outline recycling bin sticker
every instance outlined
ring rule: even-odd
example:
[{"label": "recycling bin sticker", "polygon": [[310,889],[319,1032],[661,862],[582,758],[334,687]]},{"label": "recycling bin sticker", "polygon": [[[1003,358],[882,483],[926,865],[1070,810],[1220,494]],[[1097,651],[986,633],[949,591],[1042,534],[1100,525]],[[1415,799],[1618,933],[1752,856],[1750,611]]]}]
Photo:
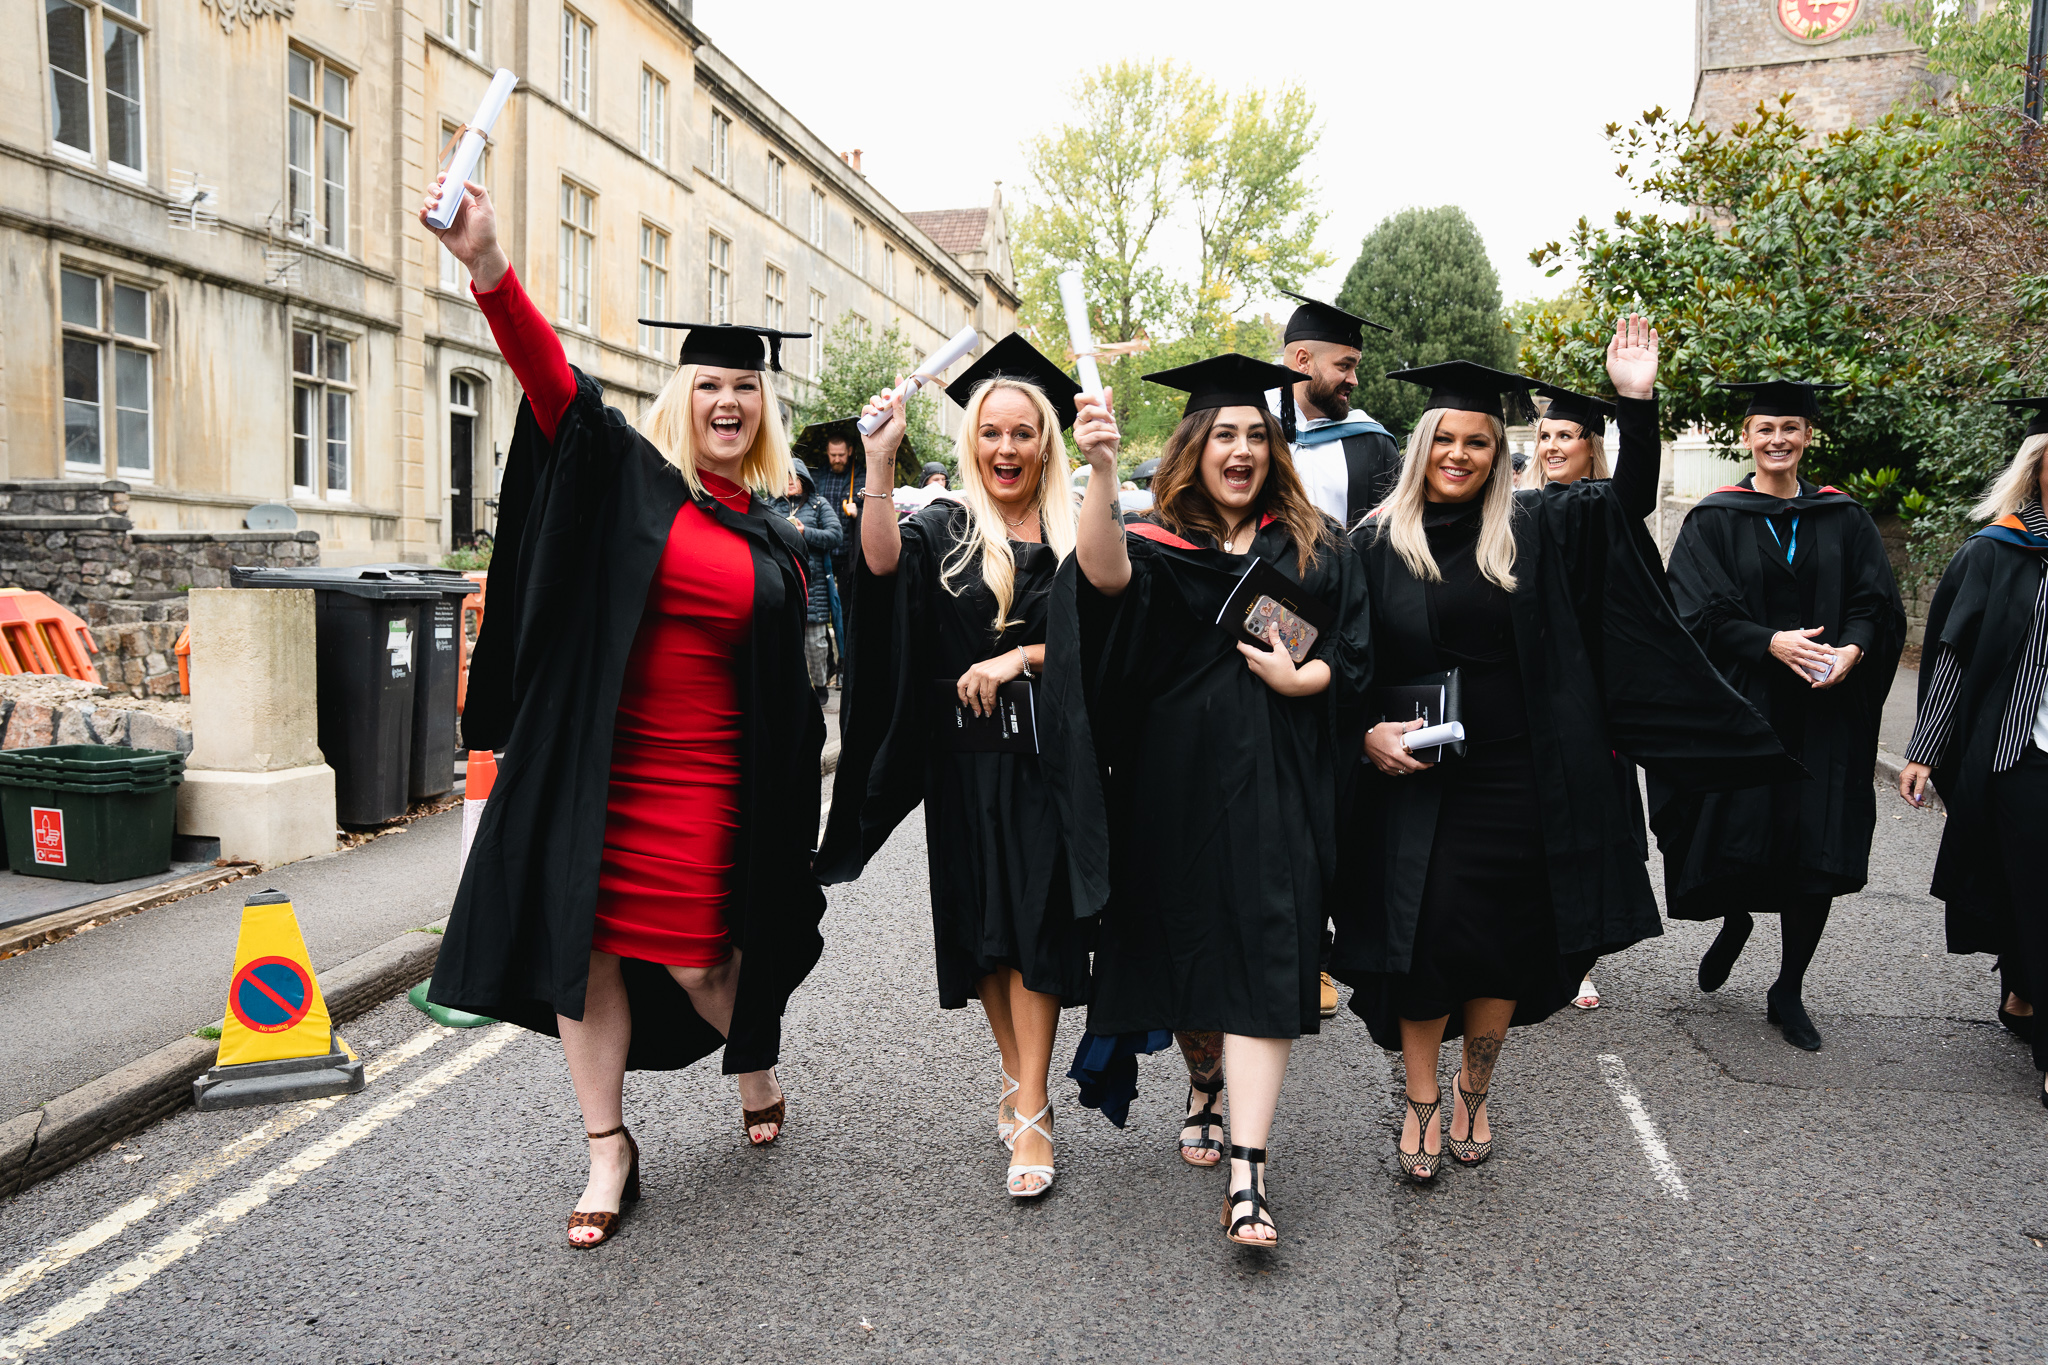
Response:
[{"label": "recycling bin sticker", "polygon": [[66,866],[66,859],[63,810],[52,808],[30,807],[34,863],[41,865]]},{"label": "recycling bin sticker", "polygon": [[402,618],[390,620],[388,624],[387,647],[390,656],[391,676],[395,678],[405,677],[409,673],[412,662],[413,633],[408,629],[408,623]]}]

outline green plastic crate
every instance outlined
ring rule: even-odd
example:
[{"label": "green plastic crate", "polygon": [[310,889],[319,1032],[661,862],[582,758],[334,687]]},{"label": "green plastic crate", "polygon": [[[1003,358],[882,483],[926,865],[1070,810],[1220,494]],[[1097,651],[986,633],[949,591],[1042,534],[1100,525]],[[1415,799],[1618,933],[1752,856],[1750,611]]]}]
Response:
[{"label": "green plastic crate", "polygon": [[21,874],[100,884],[160,873],[170,865],[175,822],[176,784],[182,780],[182,755],[107,746],[76,745],[0,752],[0,819],[9,867]]}]

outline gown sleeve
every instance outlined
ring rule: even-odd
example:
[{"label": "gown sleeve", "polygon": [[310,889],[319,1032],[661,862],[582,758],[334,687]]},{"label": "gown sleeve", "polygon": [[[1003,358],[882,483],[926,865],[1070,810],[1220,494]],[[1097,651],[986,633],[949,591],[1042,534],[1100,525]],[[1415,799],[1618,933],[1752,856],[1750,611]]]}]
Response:
[{"label": "gown sleeve", "polygon": [[577,382],[557,335],[523,289],[514,271],[508,269],[499,286],[486,292],[470,287],[492,330],[493,336],[529,400],[543,435],[552,442],[562,416],[576,392]]},{"label": "gown sleeve", "polygon": [[1661,478],[1661,444],[1658,427],[1658,405],[1655,399],[1618,398],[1619,450],[1612,477],[1613,494],[1624,510],[1637,519],[1647,518],[1655,509],[1657,489]]},{"label": "gown sleeve", "polygon": [[1680,617],[1717,666],[1760,662],[1768,656],[1773,631],[1749,618],[1745,594],[1725,565],[1735,553],[1731,536],[1751,533],[1745,516],[1718,510],[1696,509],[1683,523],[1669,559],[1668,578]]}]

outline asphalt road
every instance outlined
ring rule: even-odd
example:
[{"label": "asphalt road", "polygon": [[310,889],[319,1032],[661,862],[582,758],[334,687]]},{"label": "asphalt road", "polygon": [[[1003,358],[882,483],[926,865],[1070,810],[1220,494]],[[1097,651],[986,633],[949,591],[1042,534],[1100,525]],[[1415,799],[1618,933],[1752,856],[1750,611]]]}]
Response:
[{"label": "asphalt road", "polygon": [[977,1012],[935,1009],[920,827],[902,831],[861,883],[833,894],[825,961],[792,1004],[783,1074],[791,1122],[773,1149],[746,1149],[733,1086],[708,1067],[630,1078],[626,1109],[644,1150],[647,1196],[613,1243],[588,1253],[564,1246],[563,1224],[583,1179],[581,1132],[558,1046],[504,1027],[446,1034],[394,1001],[348,1030],[381,1072],[362,1096],[271,1111],[179,1115],[0,1208],[0,1354],[69,1361],[839,1361],[870,1356],[925,1361],[1922,1360],[2042,1361],[2048,1354],[2048,1148],[2025,1054],[1995,1027],[1989,961],[1944,956],[1939,908],[1922,895],[1942,816],[1886,807],[1871,890],[1838,906],[1807,995],[1829,1046],[1816,1056],[1789,1049],[1761,1019],[1777,949],[1767,920],[1723,993],[1703,998],[1691,978],[1708,929],[1684,924],[1600,969],[1607,1008],[1515,1033],[1494,1084],[1495,1160],[1419,1192],[1394,1181],[1395,1069],[1348,1014],[1297,1049],[1274,1138],[1271,1186],[1284,1243],[1270,1255],[1228,1246],[1217,1227],[1223,1176],[1185,1167],[1172,1151],[1182,1086],[1170,1055],[1149,1060],[1128,1130],[1068,1103],[1059,1112],[1059,1185],[1043,1202],[1016,1206],[1000,1190],[1005,1155],[991,1134],[997,1062]]}]

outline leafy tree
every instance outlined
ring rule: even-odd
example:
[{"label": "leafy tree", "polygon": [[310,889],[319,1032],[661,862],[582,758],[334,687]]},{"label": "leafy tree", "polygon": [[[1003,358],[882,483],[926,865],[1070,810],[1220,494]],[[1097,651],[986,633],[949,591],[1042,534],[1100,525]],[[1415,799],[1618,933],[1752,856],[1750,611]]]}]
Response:
[{"label": "leafy tree", "polygon": [[1611,228],[1581,220],[1566,244],[1551,243],[1531,253],[1533,263],[1576,267],[1577,285],[1565,297],[1588,305],[1577,318],[1554,305],[1531,316],[1520,358],[1524,370],[1561,384],[1597,388],[1604,380],[1604,345],[1618,311],[1639,310],[1653,318],[1663,339],[1662,417],[1669,434],[1700,423],[1732,445],[1739,409],[1716,382],[1781,377],[1845,383],[1809,459],[1823,479],[1886,466],[1910,469],[1923,437],[1909,422],[1912,406],[1942,381],[1943,343],[1954,327],[1938,319],[1902,337],[1867,300],[1873,276],[1870,248],[1926,209],[1939,145],[1918,114],[1818,138],[1789,117],[1790,94],[1724,133],[1649,111],[1632,127],[1609,125],[1608,141],[1621,158],[1619,174],[1639,195],[1664,201],[1671,213],[1617,212]]},{"label": "leafy tree", "polygon": [[1900,28],[1911,41],[1926,51],[1926,71],[1946,88],[1945,94],[1978,105],[2019,107],[2024,85],[2024,55],[2027,50],[2030,7],[2014,0],[1960,4],[1955,0],[1892,0],[1881,9],[1883,21]]},{"label": "leafy tree", "polygon": [[1499,282],[1478,230],[1459,207],[1445,206],[1431,209],[1409,208],[1386,219],[1367,236],[1336,300],[1338,306],[1394,329],[1392,335],[1366,329],[1354,402],[1392,430],[1410,429],[1425,409],[1428,396],[1416,386],[1383,378],[1388,371],[1460,358],[1503,369],[1513,363],[1513,341],[1502,322]]},{"label": "leafy tree", "polygon": [[[1152,342],[1149,355],[1103,361],[1104,381],[1114,386],[1119,421],[1134,440],[1154,431],[1171,396],[1147,394],[1139,374],[1254,339],[1271,350],[1266,328],[1234,318],[1250,298],[1292,286],[1329,262],[1312,244],[1320,221],[1305,163],[1319,141],[1314,105],[1299,86],[1225,93],[1213,82],[1174,62],[1125,62],[1097,68],[1075,86],[1072,122],[1033,140],[1026,148],[1033,185],[1014,237],[1025,332],[1049,355],[1064,356],[1069,338],[1055,280],[1067,268],[1080,268],[1098,342]],[[1194,242],[1192,260],[1178,261],[1170,253],[1174,243]]]},{"label": "leafy tree", "polygon": [[[825,337],[823,366],[815,386],[813,400],[801,408],[797,420],[798,426],[856,415],[871,396],[890,387],[914,370],[920,358],[894,321],[881,333],[849,312],[833,325]],[[910,400],[907,413],[908,429],[897,459],[899,482],[912,483],[921,464],[928,460],[942,461],[952,473],[955,465],[951,444],[940,433],[936,392],[930,387]]]}]

